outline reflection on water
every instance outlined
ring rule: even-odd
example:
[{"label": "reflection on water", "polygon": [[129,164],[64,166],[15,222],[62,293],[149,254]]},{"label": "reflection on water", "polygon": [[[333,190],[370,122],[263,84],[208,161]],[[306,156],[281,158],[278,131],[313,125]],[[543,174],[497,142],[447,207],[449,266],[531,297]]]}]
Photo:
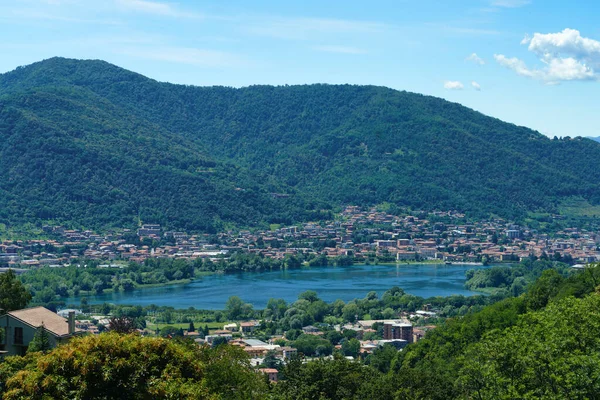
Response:
[{"label": "reflection on water", "polygon": [[[329,302],[339,299],[346,301],[365,297],[369,291],[375,291],[380,295],[393,286],[399,286],[408,293],[423,297],[477,294],[464,288],[465,270],[487,268],[482,266],[460,265],[401,264],[397,266],[374,266],[364,265],[345,267],[318,267],[257,273],[249,272],[223,275],[217,274],[200,278],[188,284],[143,289],[128,293],[115,293],[89,297],[89,304],[104,303],[147,305],[153,304],[183,308],[194,307],[198,309],[222,309],[230,296],[236,295],[257,308],[264,308],[269,298],[282,298],[289,302],[294,301],[300,293],[306,290],[315,290],[321,299]],[[79,303],[79,298],[71,298],[66,303]]]}]

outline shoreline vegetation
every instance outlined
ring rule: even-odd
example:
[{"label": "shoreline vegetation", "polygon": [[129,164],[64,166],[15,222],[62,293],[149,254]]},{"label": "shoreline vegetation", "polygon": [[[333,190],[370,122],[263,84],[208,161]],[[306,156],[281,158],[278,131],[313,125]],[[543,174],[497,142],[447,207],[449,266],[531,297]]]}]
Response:
[{"label": "shoreline vegetation", "polygon": [[[188,284],[203,277],[219,274],[233,274],[247,272],[269,272],[278,270],[329,267],[350,268],[354,266],[383,266],[400,268],[412,265],[425,265],[442,267],[446,264],[441,260],[382,262],[357,262],[348,257],[329,260],[326,265],[315,265],[315,260],[301,261],[294,257],[284,260],[260,260],[267,264],[258,266],[240,262],[235,255],[231,259],[214,262],[210,260],[178,260],[160,259],[150,260],[142,264],[130,263],[126,266],[122,265],[118,268],[100,268],[92,262],[83,267],[73,265],[61,268],[52,268],[46,267],[27,271],[19,277],[33,294],[33,304],[46,306],[51,309],[57,309],[65,306],[69,298],[85,299],[86,303],[91,298],[99,295],[120,292],[132,292],[144,289]],[[452,263],[452,265],[482,265],[482,263]],[[489,291],[476,287],[471,291],[486,293]],[[242,259],[248,258],[241,254]]]}]

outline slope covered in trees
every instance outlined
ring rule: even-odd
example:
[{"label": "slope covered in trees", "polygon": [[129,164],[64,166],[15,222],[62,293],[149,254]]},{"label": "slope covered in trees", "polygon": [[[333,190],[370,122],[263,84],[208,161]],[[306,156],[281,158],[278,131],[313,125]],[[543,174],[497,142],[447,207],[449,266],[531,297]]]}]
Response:
[{"label": "slope covered in trees", "polygon": [[184,86],[158,82],[101,61],[84,61],[54,58],[0,75],[0,172],[5,178],[0,183],[1,219],[17,222],[37,220],[73,221],[85,225],[130,225],[136,218],[192,230],[211,230],[230,222],[247,226],[261,222],[285,222],[314,217],[313,211],[342,204],[372,205],[386,201],[420,209],[459,209],[478,216],[493,214],[517,218],[531,211],[557,212],[563,200],[577,196],[592,204],[600,203],[600,144],[581,138],[550,139],[529,129],[506,123],[441,99],[379,87],[343,85],[259,86],[240,88]]}]

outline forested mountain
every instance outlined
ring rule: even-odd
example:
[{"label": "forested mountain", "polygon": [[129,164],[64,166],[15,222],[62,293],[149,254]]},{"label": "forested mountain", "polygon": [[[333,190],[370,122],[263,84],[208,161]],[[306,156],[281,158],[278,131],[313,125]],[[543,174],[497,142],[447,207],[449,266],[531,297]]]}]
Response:
[{"label": "forested mountain", "polygon": [[270,222],[289,222],[317,217],[316,211],[344,204],[371,205],[386,201],[419,209],[459,209],[480,217],[492,213],[507,217],[520,217],[531,211],[557,212],[559,204],[567,198],[578,197],[592,204],[600,203],[600,144],[580,137],[552,140],[535,131],[509,124],[441,99],[379,87],[346,85],[256,86],[238,89],[222,87],[197,87],[160,83],[101,61],[87,61],[53,58],[0,75],[0,203],[0,220],[15,223],[49,220],[93,227],[133,225],[138,219],[190,230],[216,230],[230,223],[249,225]]}]

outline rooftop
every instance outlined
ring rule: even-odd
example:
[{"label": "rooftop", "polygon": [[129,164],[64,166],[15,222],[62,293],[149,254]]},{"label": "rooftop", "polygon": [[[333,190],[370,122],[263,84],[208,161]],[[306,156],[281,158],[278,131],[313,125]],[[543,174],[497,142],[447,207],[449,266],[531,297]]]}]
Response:
[{"label": "rooftop", "polygon": [[[26,309],[12,311],[7,313],[9,315],[16,319],[35,328],[37,328],[44,325],[45,329],[56,336],[69,336],[68,320],[55,313],[43,307],[35,307]],[[80,329],[76,329],[76,332],[80,332]]]}]

